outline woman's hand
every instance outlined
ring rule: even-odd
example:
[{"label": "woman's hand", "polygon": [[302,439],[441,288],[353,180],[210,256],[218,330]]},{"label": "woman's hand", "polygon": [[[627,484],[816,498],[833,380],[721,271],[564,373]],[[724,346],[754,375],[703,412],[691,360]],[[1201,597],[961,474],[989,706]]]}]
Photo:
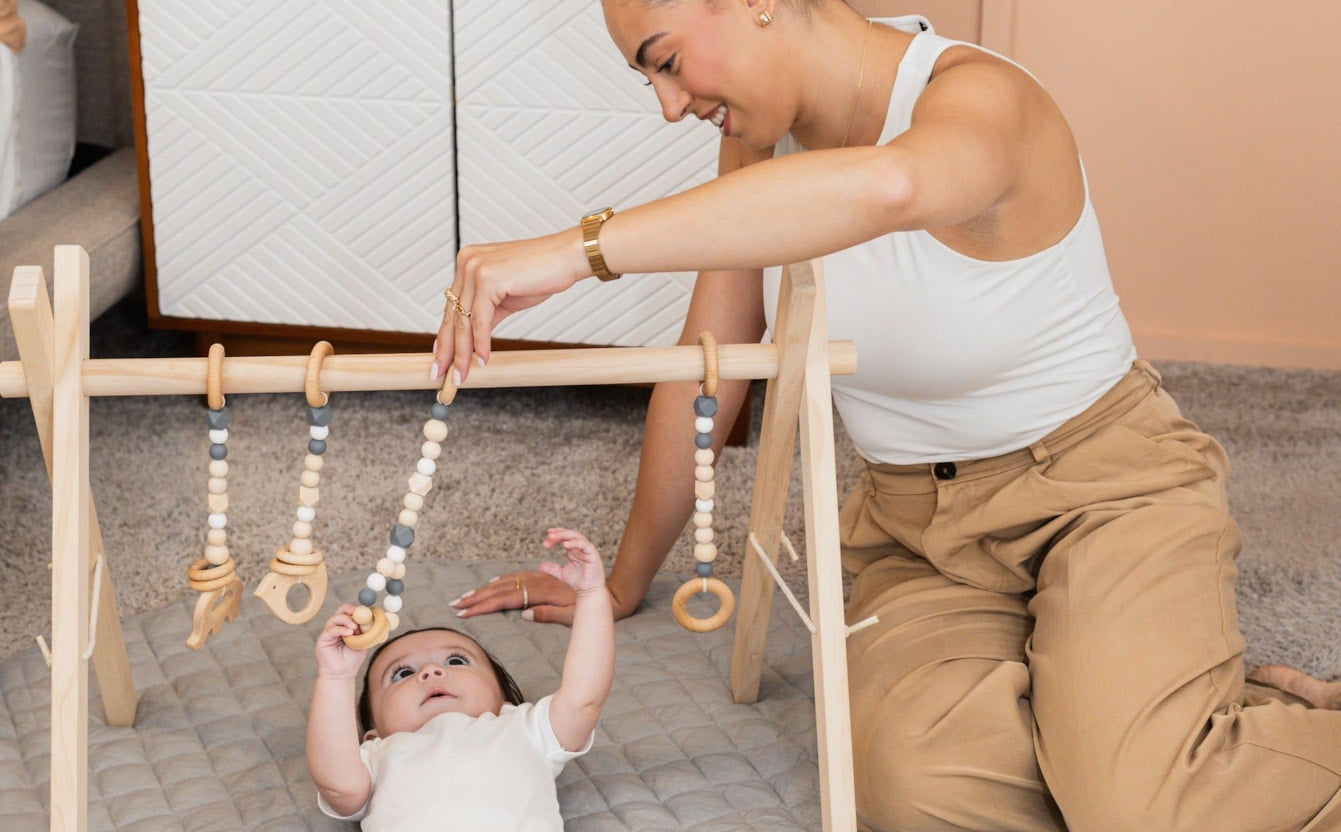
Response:
[{"label": "woman's hand", "polygon": [[315,651],[319,676],[338,678],[354,678],[363,662],[366,652],[350,648],[343,641],[344,636],[358,634],[361,630],[352,617],[355,607],[351,604],[344,604],[327,621],[317,639]]},{"label": "woman's hand", "polygon": [[476,357],[483,363],[490,357],[492,329],[511,314],[535,305],[552,295],[565,290],[591,273],[585,254],[580,226],[549,235],[520,241],[464,246],[458,253],[455,275],[450,290],[459,302],[460,310],[447,297],[434,352],[433,379],[455,367],[462,381],[467,377],[472,359]]},{"label": "woman's hand", "polygon": [[500,575],[474,590],[469,591],[450,603],[457,611],[458,616],[463,618],[514,609],[522,609],[526,601],[524,614],[533,621],[571,625],[576,595],[562,580],[537,570],[527,570]]}]

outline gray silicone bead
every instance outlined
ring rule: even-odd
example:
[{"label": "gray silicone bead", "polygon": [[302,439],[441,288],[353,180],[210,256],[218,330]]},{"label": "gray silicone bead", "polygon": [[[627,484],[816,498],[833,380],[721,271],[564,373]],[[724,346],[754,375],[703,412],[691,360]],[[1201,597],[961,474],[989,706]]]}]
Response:
[{"label": "gray silicone bead", "polygon": [[699,577],[710,577],[713,573],[713,565],[710,563],[698,563],[696,566],[696,572]]},{"label": "gray silicone bead", "polygon": [[712,397],[699,395],[695,400],[694,407],[695,415],[701,417],[712,417],[717,413],[718,407],[717,401],[715,396]]},{"label": "gray silicone bead", "polygon": [[227,428],[231,421],[231,415],[227,407],[217,409],[213,409],[207,410],[207,422],[211,430],[217,430]]},{"label": "gray silicone bead", "polygon": [[224,460],[227,455],[227,448],[225,444],[215,443],[216,444],[211,444],[209,452],[212,459],[217,460]]},{"label": "gray silicone bead", "polygon": [[712,438],[711,434],[703,433],[696,434],[695,443],[696,447],[700,449],[710,449],[712,445]]},{"label": "gray silicone bead", "polygon": [[358,595],[358,601],[360,605],[367,606],[371,606],[376,602],[377,594],[375,591],[369,588],[363,588]]},{"label": "gray silicone bead", "polygon": [[325,426],[329,424],[332,416],[330,403],[319,407],[315,407],[308,406],[308,421],[311,426]]},{"label": "gray silicone bead", "polygon": [[414,533],[413,529],[401,524],[396,524],[393,528],[390,534],[390,540],[392,544],[404,548],[409,546],[413,543],[414,537]]},{"label": "gray silicone bead", "polygon": [[444,421],[448,418],[449,412],[449,407],[439,402],[435,402],[431,408],[431,415],[433,419]]},{"label": "gray silicone bead", "polygon": [[391,579],[387,581],[386,588],[386,592],[390,595],[397,596],[403,593],[404,584],[402,580],[396,579]]},{"label": "gray silicone bead", "polygon": [[309,452],[316,455],[324,454],[327,445],[326,440],[310,439],[308,445]]}]

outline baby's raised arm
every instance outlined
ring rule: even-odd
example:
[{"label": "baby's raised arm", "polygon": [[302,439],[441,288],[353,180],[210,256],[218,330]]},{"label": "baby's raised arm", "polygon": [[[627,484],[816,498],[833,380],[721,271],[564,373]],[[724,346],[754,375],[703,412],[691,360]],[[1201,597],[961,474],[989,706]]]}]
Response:
[{"label": "baby's raised arm", "polygon": [[539,568],[569,584],[576,594],[572,629],[559,688],[551,700],[550,719],[555,735],[566,750],[574,751],[583,748],[596,725],[612,684],[615,655],[613,610],[601,557],[594,545],[579,533],[565,529],[549,529],[544,546],[562,545],[568,558],[567,564],[545,563]]},{"label": "baby's raised arm", "polygon": [[353,606],[345,603],[327,622],[318,638],[316,648],[318,671],[309,714],[306,747],[307,762],[310,774],[321,796],[332,810],[342,816],[354,815],[367,803],[371,793],[371,777],[361,758],[359,733],[356,716],[355,680],[366,651],[351,650],[343,641],[343,636],[358,633],[358,628],[352,618]]}]

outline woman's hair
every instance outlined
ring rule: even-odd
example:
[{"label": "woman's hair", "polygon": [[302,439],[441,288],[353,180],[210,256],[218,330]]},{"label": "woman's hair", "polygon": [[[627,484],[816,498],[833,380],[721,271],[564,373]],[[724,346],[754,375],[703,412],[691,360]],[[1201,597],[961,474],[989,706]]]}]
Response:
[{"label": "woman's hair", "polygon": [[[504,700],[509,704],[520,705],[526,701],[520,688],[507,670],[477,641],[464,633],[447,627],[426,627],[405,632],[385,642],[376,648],[369,658],[367,668],[369,672],[381,651],[402,638],[419,633],[436,631],[454,633],[470,639],[477,644],[488,660],[501,688]],[[366,673],[357,706],[357,713],[362,732],[374,728],[370,702],[368,673]]]}]

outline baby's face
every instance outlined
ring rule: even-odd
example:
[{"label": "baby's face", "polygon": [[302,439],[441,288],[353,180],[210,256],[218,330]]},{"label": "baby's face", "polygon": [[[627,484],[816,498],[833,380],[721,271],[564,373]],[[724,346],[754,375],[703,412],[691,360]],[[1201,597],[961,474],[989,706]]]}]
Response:
[{"label": "baby's face", "polygon": [[432,630],[406,636],[384,649],[368,671],[368,694],[374,726],[364,737],[386,737],[401,731],[415,731],[436,715],[448,712],[462,713],[475,717],[488,713],[498,714],[505,701],[500,684],[485,653],[475,641],[458,633]]}]

